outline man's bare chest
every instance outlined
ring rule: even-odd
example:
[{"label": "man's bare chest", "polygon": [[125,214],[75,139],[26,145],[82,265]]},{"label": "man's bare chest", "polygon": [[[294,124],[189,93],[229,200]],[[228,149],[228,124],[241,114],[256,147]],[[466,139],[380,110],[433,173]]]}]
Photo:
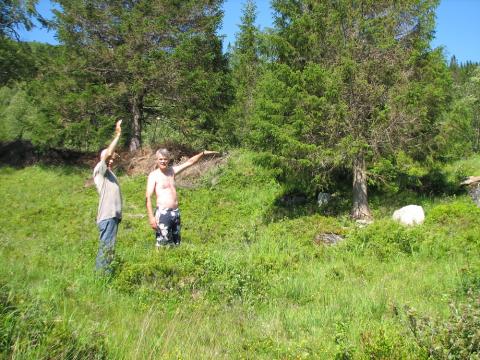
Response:
[{"label": "man's bare chest", "polygon": [[161,172],[159,172],[155,178],[155,186],[157,190],[169,189],[175,187],[175,182],[173,174],[165,174]]}]

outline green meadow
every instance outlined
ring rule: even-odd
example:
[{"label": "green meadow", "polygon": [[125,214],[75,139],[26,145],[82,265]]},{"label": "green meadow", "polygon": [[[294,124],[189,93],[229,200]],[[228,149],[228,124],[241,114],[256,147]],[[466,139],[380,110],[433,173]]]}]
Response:
[{"label": "green meadow", "polygon": [[[178,189],[182,216],[182,245],[155,252],[153,234],[148,225],[144,203],[146,176],[119,176],[124,199],[124,214],[117,240],[114,276],[106,278],[94,274],[94,264],[98,243],[95,221],[98,199],[95,187],[84,187],[92,169],[65,167],[32,166],[21,169],[0,167],[0,357],[8,359],[425,359],[430,358],[461,359],[478,358],[480,343],[480,308],[477,300],[480,287],[480,210],[462,189],[445,196],[409,193],[392,195],[372,194],[370,204],[376,221],[363,228],[349,218],[348,209],[340,200],[324,211],[309,203],[292,207],[280,202],[285,190],[272,171],[259,165],[255,154],[239,150],[231,154],[225,163],[208,171],[191,186]],[[413,203],[424,206],[426,223],[410,229],[389,219],[395,208]],[[480,170],[480,157],[445,167],[445,177],[454,188],[459,174],[472,174]],[[344,238],[338,245],[326,246],[313,241],[319,233],[336,233]]]}]

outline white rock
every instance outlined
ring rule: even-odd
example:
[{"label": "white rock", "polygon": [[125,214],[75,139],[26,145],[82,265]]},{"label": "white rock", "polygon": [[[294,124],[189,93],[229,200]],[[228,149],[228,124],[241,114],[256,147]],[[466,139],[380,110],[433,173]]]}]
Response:
[{"label": "white rock", "polygon": [[400,208],[394,212],[392,218],[397,221],[405,225],[412,225],[421,224],[425,221],[425,216],[424,211],[422,207],[417,205],[410,205]]}]

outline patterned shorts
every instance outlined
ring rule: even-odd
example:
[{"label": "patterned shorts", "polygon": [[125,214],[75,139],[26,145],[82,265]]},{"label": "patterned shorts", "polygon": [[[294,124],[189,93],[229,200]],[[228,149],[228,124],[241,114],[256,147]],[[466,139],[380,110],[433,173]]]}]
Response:
[{"label": "patterned shorts", "polygon": [[166,208],[162,209],[156,208],[155,213],[155,218],[157,222],[158,226],[156,232],[156,246],[158,247],[168,245],[179,245],[181,240],[180,231],[180,213],[178,208],[176,209]]}]

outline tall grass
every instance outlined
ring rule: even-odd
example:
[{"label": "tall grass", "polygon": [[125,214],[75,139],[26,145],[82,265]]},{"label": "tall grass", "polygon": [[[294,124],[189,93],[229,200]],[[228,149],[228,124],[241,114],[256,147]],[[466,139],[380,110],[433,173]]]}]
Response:
[{"label": "tall grass", "polygon": [[[2,289],[1,355],[10,358],[89,358],[93,356],[123,359],[193,358],[197,359],[290,358],[427,358],[429,352],[423,342],[417,341],[408,324],[407,307],[422,316],[440,320],[450,318],[450,303],[466,301],[469,293],[480,289],[479,229],[480,211],[466,195],[440,198],[413,197],[426,208],[427,221],[419,227],[405,228],[390,220],[392,205],[373,201],[376,223],[361,229],[341,212],[335,217],[309,210],[302,216],[271,218],[283,189],[271,172],[257,165],[254,154],[239,152],[233,154],[227,164],[205,174],[195,189],[179,189],[183,242],[180,247],[155,252],[153,235],[147,223],[144,206],[145,176],[120,178],[124,199],[124,218],[120,226],[116,254],[115,274],[110,278],[96,277],[93,270],[98,236],[95,224],[97,197],[94,187],[83,187],[91,170],[34,166],[20,170],[0,168],[0,282]],[[346,237],[342,243],[333,247],[318,246],[313,240],[320,232],[334,232]],[[391,202],[396,205],[403,201],[398,198]]]}]

